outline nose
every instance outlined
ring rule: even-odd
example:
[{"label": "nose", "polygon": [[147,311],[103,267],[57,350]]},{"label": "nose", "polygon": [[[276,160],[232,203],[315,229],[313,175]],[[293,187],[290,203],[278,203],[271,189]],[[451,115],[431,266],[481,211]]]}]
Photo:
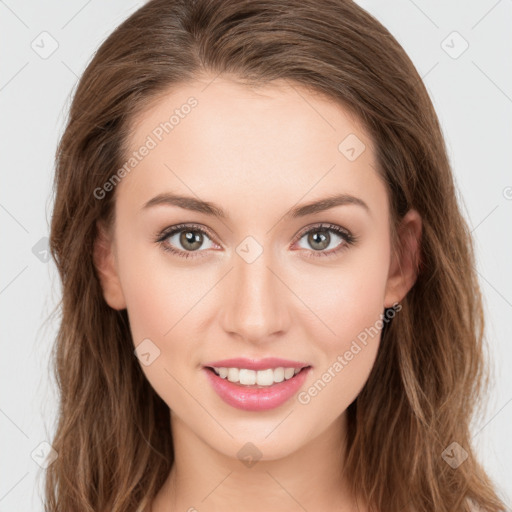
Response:
[{"label": "nose", "polygon": [[275,341],[277,336],[281,336],[289,330],[290,320],[290,299],[292,294],[279,275],[279,271],[264,251],[255,261],[249,263],[242,258],[235,254],[234,267],[225,283],[222,317],[222,326],[225,332],[240,339],[259,344]]}]

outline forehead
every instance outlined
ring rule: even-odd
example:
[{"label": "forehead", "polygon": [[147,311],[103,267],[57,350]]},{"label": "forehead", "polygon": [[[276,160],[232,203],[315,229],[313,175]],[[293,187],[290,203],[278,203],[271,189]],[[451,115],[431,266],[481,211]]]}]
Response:
[{"label": "forehead", "polygon": [[245,209],[284,198],[287,203],[313,199],[337,192],[364,195],[369,203],[386,193],[378,175],[372,141],[357,118],[338,103],[290,82],[278,81],[256,87],[250,87],[227,77],[207,77],[177,86],[163,95],[133,120],[126,158],[145,147],[149,147],[119,186],[138,199],[140,206],[152,196],[168,191],[183,192],[203,198],[215,197],[215,201],[228,203],[234,198],[253,198],[253,205],[243,204]]}]

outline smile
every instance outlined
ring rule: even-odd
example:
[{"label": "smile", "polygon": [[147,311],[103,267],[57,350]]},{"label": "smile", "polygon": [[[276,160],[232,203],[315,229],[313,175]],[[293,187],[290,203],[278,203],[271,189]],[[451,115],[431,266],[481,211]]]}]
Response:
[{"label": "smile", "polygon": [[278,407],[292,398],[299,390],[304,383],[312,366],[308,366],[301,369],[279,367],[274,369],[254,370],[232,367],[202,367],[208,381],[214,390],[223,401],[233,407],[248,411],[264,411]]}]

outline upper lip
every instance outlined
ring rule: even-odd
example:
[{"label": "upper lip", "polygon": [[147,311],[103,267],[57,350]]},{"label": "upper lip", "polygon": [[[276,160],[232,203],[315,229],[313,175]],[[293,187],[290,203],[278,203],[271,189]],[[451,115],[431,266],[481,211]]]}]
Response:
[{"label": "upper lip", "polygon": [[239,368],[255,370],[274,369],[280,367],[301,369],[310,366],[306,363],[279,358],[271,357],[257,360],[245,358],[234,358],[210,362],[205,364],[204,366],[213,368],[214,367],[218,368],[222,367],[231,368]]}]

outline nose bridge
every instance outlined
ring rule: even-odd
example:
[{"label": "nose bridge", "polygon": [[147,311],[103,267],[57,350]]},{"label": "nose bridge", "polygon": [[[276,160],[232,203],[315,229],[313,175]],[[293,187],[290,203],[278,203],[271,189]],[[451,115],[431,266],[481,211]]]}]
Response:
[{"label": "nose bridge", "polygon": [[245,256],[256,249],[250,243],[245,249],[249,247],[249,251],[244,252],[244,244],[242,243],[234,256],[234,266],[227,289],[228,293],[224,305],[224,329],[228,332],[236,333],[241,337],[254,342],[263,341],[270,336],[287,329],[288,314],[283,285],[275,275],[276,271],[273,267],[270,251],[264,251],[254,260]]}]

